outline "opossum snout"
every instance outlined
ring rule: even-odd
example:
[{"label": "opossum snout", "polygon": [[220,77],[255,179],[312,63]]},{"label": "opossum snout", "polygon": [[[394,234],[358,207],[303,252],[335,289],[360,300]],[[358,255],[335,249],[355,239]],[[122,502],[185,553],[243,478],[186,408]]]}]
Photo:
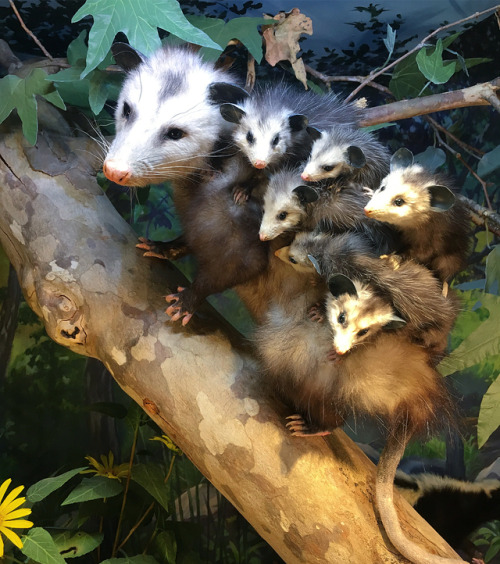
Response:
[{"label": "opossum snout", "polygon": [[309,181],[311,180],[311,176],[307,173],[303,172],[301,175],[301,178],[305,181]]},{"label": "opossum snout", "polygon": [[258,169],[263,169],[267,166],[267,162],[265,161],[259,160],[255,160],[253,164],[254,167]]},{"label": "opossum snout", "polygon": [[371,209],[364,208],[364,212],[367,217],[368,215],[368,217],[372,215],[372,213],[373,213]]},{"label": "opossum snout", "polygon": [[106,177],[113,182],[120,185],[127,185],[132,173],[129,166],[123,162],[117,161],[113,159],[107,159],[103,165],[103,171]]},{"label": "opossum snout", "polygon": [[269,238],[267,234],[263,233],[259,233],[259,238],[261,241],[265,241],[269,240]]}]

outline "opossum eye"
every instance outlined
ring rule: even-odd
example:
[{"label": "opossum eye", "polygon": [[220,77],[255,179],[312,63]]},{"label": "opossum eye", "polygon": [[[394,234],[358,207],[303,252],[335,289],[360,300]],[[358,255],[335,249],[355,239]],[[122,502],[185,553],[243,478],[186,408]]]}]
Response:
[{"label": "opossum eye", "polygon": [[386,186],[382,185],[379,187],[379,191],[381,192],[385,190]]},{"label": "opossum eye", "polygon": [[404,205],[405,201],[403,198],[397,198],[393,200],[393,204],[399,207],[403,205]]},{"label": "opossum eye", "polygon": [[255,138],[251,131],[248,131],[247,136],[246,134],[246,139],[249,144],[253,144],[255,140]]},{"label": "opossum eye", "polygon": [[322,168],[323,171],[328,172],[332,171],[334,168],[334,166],[332,165],[323,165]]},{"label": "opossum eye", "polygon": [[344,324],[346,320],[345,315],[346,314],[342,313],[338,316],[338,321],[340,324]]},{"label": "opossum eye", "polygon": [[357,336],[360,337],[364,336],[365,335],[369,332],[369,328],[365,328],[357,332]]},{"label": "opossum eye", "polygon": [[168,139],[172,140],[179,140],[185,136],[185,132],[182,130],[178,128],[168,128],[163,134],[164,141]]},{"label": "opossum eye", "polygon": [[298,264],[298,263],[294,258],[290,256],[289,258],[289,262],[291,262],[293,264]]},{"label": "opossum eye", "polygon": [[281,211],[277,216],[277,219],[281,221],[285,220],[288,215],[289,214],[285,211]]},{"label": "opossum eye", "polygon": [[271,143],[272,146],[274,147],[279,143],[280,139],[280,137],[278,133],[272,140]]},{"label": "opossum eye", "polygon": [[131,108],[127,102],[124,102],[123,106],[122,115],[125,119],[128,119],[130,116],[132,111]]}]

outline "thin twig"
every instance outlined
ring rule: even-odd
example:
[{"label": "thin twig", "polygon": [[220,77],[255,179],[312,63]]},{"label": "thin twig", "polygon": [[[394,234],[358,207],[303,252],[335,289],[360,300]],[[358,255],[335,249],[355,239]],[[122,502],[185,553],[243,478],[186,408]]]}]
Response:
[{"label": "thin twig", "polygon": [[256,80],[255,59],[249,52],[247,59],[247,74],[245,88],[247,92],[251,92],[254,88]]},{"label": "thin twig", "polygon": [[[324,74],[320,72],[308,65],[305,65],[305,70],[310,74],[323,82],[328,85],[332,82],[355,82],[359,83],[364,81],[366,77],[360,76],[329,76]],[[390,89],[384,86],[374,82],[370,82],[366,84],[394,98],[394,94],[390,90]]]},{"label": "thin twig", "polygon": [[468,153],[475,158],[479,159],[486,153],[464,142],[458,138],[448,130],[431,117],[426,115],[424,118],[432,127],[441,131],[448,137],[461,147]]},{"label": "thin twig", "polygon": [[471,212],[471,218],[474,223],[479,226],[486,227],[492,233],[499,237],[500,237],[500,215],[481,206],[472,200],[462,195],[457,195],[458,199],[462,201],[467,206]]},{"label": "thin twig", "polygon": [[379,76],[385,73],[392,68],[415,52],[422,48],[426,44],[428,40],[442,31],[449,29],[470,20],[491,12],[495,11],[500,8],[500,4],[492,8],[490,8],[481,12],[477,12],[472,15],[441,27],[435,30],[427,36],[413,48],[393,62],[381,69],[368,75],[358,87],[346,98],[346,102],[350,101],[362,88]]},{"label": "thin twig", "polygon": [[19,21],[21,26],[26,32],[33,40],[41,50],[48,59],[52,60],[53,58],[49,53],[44,47],[38,39],[28,28],[25,24],[13,1],[14,0],[9,0],[10,5],[15,14]]}]

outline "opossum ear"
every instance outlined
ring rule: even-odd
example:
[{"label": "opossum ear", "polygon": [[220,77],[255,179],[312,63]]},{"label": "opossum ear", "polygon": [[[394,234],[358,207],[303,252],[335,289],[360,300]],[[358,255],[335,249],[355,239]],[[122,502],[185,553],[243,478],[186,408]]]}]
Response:
[{"label": "opossum ear", "polygon": [[297,132],[306,129],[308,123],[308,119],[305,115],[299,114],[290,115],[288,119],[290,128],[292,132]]},{"label": "opossum ear", "polygon": [[395,330],[399,329],[405,326],[406,325],[406,321],[396,315],[393,315],[391,321],[388,322],[384,327],[384,329]]},{"label": "opossum ear", "polygon": [[328,281],[328,286],[331,293],[333,297],[337,298],[342,295],[347,293],[352,296],[357,296],[357,292],[354,284],[349,278],[344,275],[338,273],[330,277]]},{"label": "opossum ear", "polygon": [[111,50],[116,63],[118,65],[125,71],[129,72],[133,70],[143,62],[145,61],[146,57],[139,52],[135,50],[128,44],[122,42],[118,42],[111,45]]},{"label": "opossum ear", "polygon": [[430,195],[430,201],[431,209],[435,211],[441,212],[446,211],[454,205],[456,198],[455,194],[451,190],[445,186],[441,185],[434,185],[426,188]]},{"label": "opossum ear", "polygon": [[408,149],[403,147],[397,150],[392,156],[390,162],[390,168],[391,172],[395,170],[400,169],[406,168],[412,166],[414,162],[414,158],[412,152]]},{"label": "opossum ear", "polygon": [[321,275],[321,271],[319,265],[319,264],[314,256],[310,254],[307,255],[307,256],[310,261],[319,275]]},{"label": "opossum ear", "polygon": [[322,134],[322,132],[316,128],[311,126],[308,126],[306,129],[307,133],[309,134],[313,141],[315,141],[320,138],[321,138]]},{"label": "opossum ear", "polygon": [[209,85],[209,94],[208,96],[211,103],[216,104],[230,103],[235,104],[244,100],[249,96],[248,92],[236,85],[224,82],[214,82]]},{"label": "opossum ear", "polygon": [[314,188],[310,186],[305,185],[301,185],[295,188],[291,191],[298,197],[299,201],[302,206],[315,201],[318,200],[319,196],[318,192]]},{"label": "opossum ear", "polygon": [[346,151],[347,155],[347,163],[351,166],[355,168],[360,168],[364,166],[366,162],[365,156],[363,152],[359,147],[355,146],[349,146]]},{"label": "opossum ear", "polygon": [[220,112],[223,118],[227,121],[233,123],[240,124],[241,120],[246,114],[244,110],[233,104],[225,103],[220,106]]}]

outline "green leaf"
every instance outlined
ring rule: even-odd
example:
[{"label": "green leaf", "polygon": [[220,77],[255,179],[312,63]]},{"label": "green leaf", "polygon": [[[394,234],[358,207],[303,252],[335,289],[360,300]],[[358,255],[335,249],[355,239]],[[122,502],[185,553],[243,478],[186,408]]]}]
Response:
[{"label": "green leaf", "polygon": [[443,84],[447,82],[455,72],[456,68],[456,61],[450,61],[444,62],[442,58],[443,46],[442,40],[440,38],[437,42],[433,52],[427,53],[428,49],[424,47],[417,53],[416,60],[419,69],[425,77],[428,80],[435,84]]},{"label": "green leaf", "polygon": [[420,71],[416,61],[416,55],[414,54],[397,64],[389,84],[390,89],[398,100],[406,98],[417,97],[425,85],[427,81]]},{"label": "green leaf", "polygon": [[497,429],[500,424],[500,377],[498,377],[491,385],[483,397],[480,408],[477,427],[478,439],[478,447],[481,448],[493,432]]},{"label": "green leaf", "polygon": [[[262,59],[262,38],[258,31],[257,26],[262,25],[269,25],[270,20],[262,18],[252,18],[248,17],[234,18],[226,23],[224,20],[202,16],[188,16],[189,22],[206,33],[210,38],[223,47],[224,47],[233,39],[239,40],[249,51],[259,64]],[[220,52],[204,47],[199,51],[203,56],[209,60],[215,59],[219,56]]]},{"label": "green leaf", "polygon": [[26,494],[27,500],[33,503],[41,501],[51,493],[61,487],[73,477],[86,468],[87,467],[81,467],[69,471],[57,476],[44,479],[34,484],[28,489]]},{"label": "green leaf", "polygon": [[500,167],[500,145],[494,149],[484,155],[481,159],[478,164],[477,172],[480,177],[486,176]]},{"label": "green leaf", "polygon": [[438,167],[443,165],[446,161],[446,155],[442,149],[429,146],[425,151],[415,156],[415,162],[422,165],[425,168],[430,171],[435,171]]},{"label": "green leaf", "polygon": [[454,33],[447,37],[442,40],[442,43],[443,49],[447,49],[462,33],[462,31],[460,31]]},{"label": "green leaf", "polygon": [[164,483],[165,475],[157,464],[138,464],[134,466],[133,465],[131,478],[145,489],[166,511],[168,511],[169,495],[169,490]]},{"label": "green leaf", "polygon": [[30,530],[26,535],[22,537],[23,547],[21,551],[24,555],[38,563],[43,564],[64,564],[65,562],[64,558],[60,555],[58,549],[51,536],[44,528],[37,527]]},{"label": "green leaf", "polygon": [[486,261],[486,278],[485,291],[492,294],[500,295],[500,245],[496,245],[492,251],[488,254]]},{"label": "green leaf", "polygon": [[161,558],[165,562],[169,564],[176,564],[177,547],[175,535],[172,531],[162,531],[155,537],[155,544]]},{"label": "green leaf", "polygon": [[66,559],[79,557],[92,551],[100,545],[104,537],[103,533],[88,533],[81,531],[74,532],[72,531],[65,531],[53,535],[53,540],[60,554]]},{"label": "green leaf", "polygon": [[495,539],[491,544],[484,557],[485,563],[489,563],[492,558],[500,551],[500,543],[499,541]]},{"label": "green leaf", "polygon": [[0,124],[11,114],[12,110],[17,109],[18,114],[22,122],[23,134],[32,146],[36,141],[38,128],[36,95],[42,96],[55,106],[66,110],[64,103],[51,80],[46,80],[48,75],[41,69],[34,69],[23,79],[13,75],[8,75],[0,80]]},{"label": "green leaf", "polygon": [[134,0],[87,0],[72,18],[72,24],[91,14],[95,20],[89,35],[89,45],[86,68],[82,74],[82,79],[100,64],[108,53],[115,36],[122,31],[128,38],[131,45],[140,52],[149,55],[161,46],[157,28],[163,29],[188,42],[214,49],[221,50],[220,46],[214,42],[202,31],[193,26],[184,16],[177,0],[142,0],[138,2]]},{"label": "green leaf", "polygon": [[439,371],[444,377],[456,371],[462,370],[471,366],[475,365],[491,356],[500,354],[500,332],[498,328],[498,321],[500,314],[500,298],[491,294],[483,293],[480,300],[483,306],[489,310],[489,317],[481,323],[479,327],[462,341],[460,345],[447,357],[439,364]]},{"label": "green leaf", "polygon": [[113,497],[121,493],[123,489],[121,483],[117,480],[108,478],[101,476],[94,476],[91,478],[84,478],[81,483],[75,488],[61,504],[62,505],[67,505],[73,503],[79,503],[96,499],[108,498]]},{"label": "green leaf", "polygon": [[386,38],[383,39],[384,44],[386,47],[388,51],[389,55],[389,58],[392,54],[394,49],[396,36],[396,30],[395,32],[389,24],[387,26],[387,34]]},{"label": "green leaf", "polygon": [[117,558],[111,558],[103,561],[99,564],[158,564],[157,560],[153,557],[149,555],[141,555],[143,554],[131,557]]}]

